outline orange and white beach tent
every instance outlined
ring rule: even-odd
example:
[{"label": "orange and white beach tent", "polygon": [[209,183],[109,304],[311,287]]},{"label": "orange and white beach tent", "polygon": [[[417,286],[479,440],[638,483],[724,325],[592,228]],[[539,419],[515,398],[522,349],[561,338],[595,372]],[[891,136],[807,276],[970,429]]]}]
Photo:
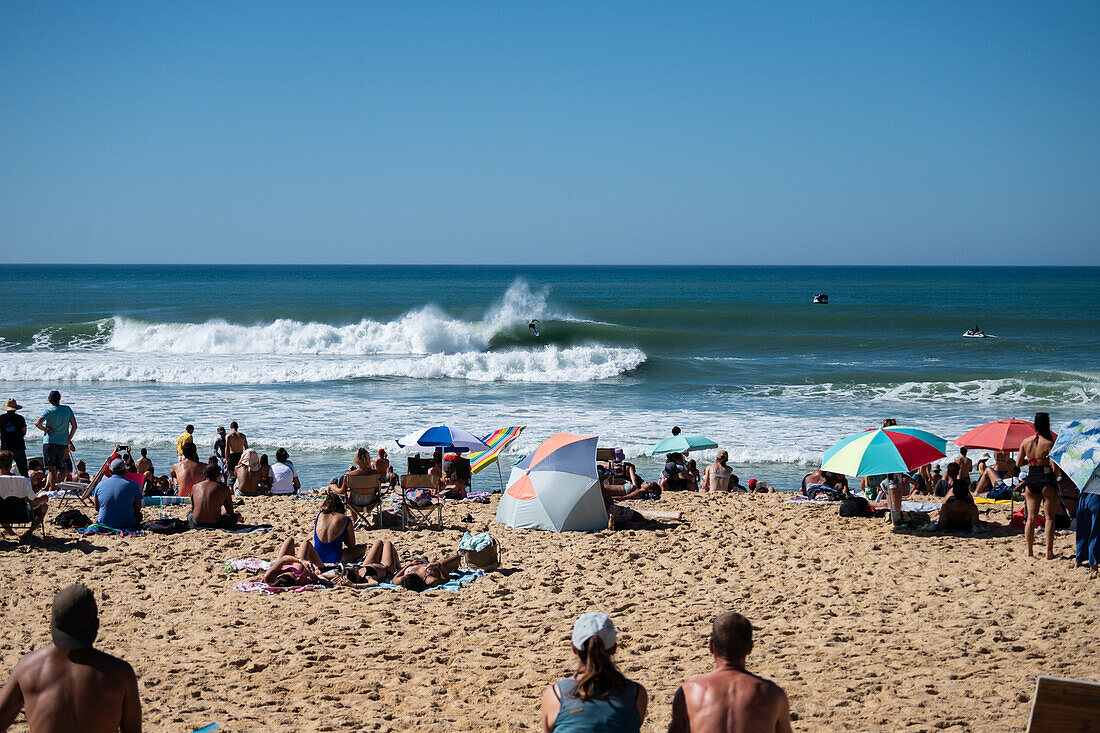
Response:
[{"label": "orange and white beach tent", "polygon": [[527,456],[512,468],[508,486],[498,505],[496,521],[514,528],[537,529],[556,531],[595,531],[607,528],[608,516],[596,471],[595,453],[598,437],[559,433],[547,439],[531,454]]}]

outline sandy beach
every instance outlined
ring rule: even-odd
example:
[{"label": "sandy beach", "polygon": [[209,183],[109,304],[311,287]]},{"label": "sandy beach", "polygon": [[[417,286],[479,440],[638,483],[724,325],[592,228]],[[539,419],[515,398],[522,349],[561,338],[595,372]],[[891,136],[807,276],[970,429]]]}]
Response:
[{"label": "sandy beach", "polygon": [[496,502],[448,507],[445,532],[370,531],[365,538],[390,537],[402,553],[453,551],[465,528],[491,531],[506,549],[503,568],[455,593],[335,589],[273,596],[239,592],[233,586],[251,575],[225,575],[218,565],[227,558],[269,557],[286,535],[307,536],[320,502],[265,498],[248,500],[245,519],[273,523],[275,531],[243,535],[191,531],[177,536],[77,538],[75,531],[50,528],[52,539],[67,538],[64,547],[3,547],[0,568],[9,583],[3,598],[2,662],[6,674],[20,655],[49,641],[48,613],[54,591],[80,580],[95,590],[102,614],[98,647],[131,661],[138,675],[148,731],[189,731],[215,721],[225,730],[536,730],[540,690],[570,670],[569,632],[576,615],[595,608],[610,613],[621,631],[618,660],[625,673],[648,687],[651,703],[644,731],[663,731],[669,722],[671,699],[680,681],[708,670],[707,636],[714,614],[733,608],[748,616],[759,629],[750,668],[786,687],[798,730],[1023,731],[1036,674],[1093,678],[1100,644],[1092,621],[1098,585],[1070,567],[1068,533],[1056,538],[1059,561],[1026,560],[1020,536],[958,537],[893,534],[880,519],[839,519],[835,506],[790,506],[783,495],[698,496],[680,494],[636,506],[682,511],[684,519],[647,529],[589,534],[509,530],[492,522]]}]

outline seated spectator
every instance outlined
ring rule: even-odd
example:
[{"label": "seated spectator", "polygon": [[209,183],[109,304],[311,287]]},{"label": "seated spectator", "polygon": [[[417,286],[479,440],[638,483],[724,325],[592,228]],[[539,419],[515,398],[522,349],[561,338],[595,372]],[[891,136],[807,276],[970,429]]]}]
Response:
[{"label": "seated spectator", "polygon": [[[217,462],[205,465],[204,480],[197,483],[192,487],[190,494],[192,508],[188,515],[188,521],[193,527],[204,528],[221,528],[228,529],[236,527],[242,518],[233,509],[233,492],[221,479],[222,475],[220,466]],[[186,443],[183,447],[192,446],[192,443]]]},{"label": "seated spectator", "polygon": [[141,520],[142,496],[140,486],[124,477],[126,466],[123,458],[115,458],[110,464],[112,475],[101,480],[92,493],[93,504],[98,513],[97,523],[115,529],[132,529],[138,526]]},{"label": "seated spectator", "polygon": [[[21,540],[29,539],[33,534],[43,523],[47,512],[48,499],[46,497],[38,498],[35,493],[28,478],[14,474],[12,470],[15,457],[13,451],[3,450],[0,454],[0,500],[12,497],[27,500],[30,504],[32,515],[31,527],[21,536]],[[9,534],[14,535],[12,528],[6,524],[2,524],[3,530]]]},{"label": "seated spectator", "polygon": [[748,486],[748,493],[774,493],[775,491],[774,487],[770,487],[765,480],[750,479]]},{"label": "seated spectator", "polygon": [[273,477],[269,493],[276,495],[296,494],[301,488],[300,480],[285,448],[279,448],[276,453],[276,462],[271,468]]},{"label": "seated spectator", "polygon": [[445,475],[441,485],[441,495],[443,498],[456,499],[462,499],[466,498],[468,486],[467,482],[453,465]]},{"label": "seated spectator", "polygon": [[[356,453],[353,465],[345,472],[344,476],[353,475],[376,475],[377,473],[373,468],[369,452],[367,448],[359,448]],[[331,481],[328,490],[331,492],[343,495],[347,493],[346,483],[343,476]]]},{"label": "seated spectator", "polygon": [[941,506],[937,523],[937,529],[956,531],[954,530],[969,531],[980,525],[979,511],[969,491],[967,484],[960,480],[955,482],[951,489],[951,494],[945,498]]},{"label": "seated spectator", "polygon": [[752,627],[748,619],[734,612],[721,614],[714,622],[708,646],[714,662],[714,672],[687,681],[677,690],[672,703],[672,720],[668,730],[672,733],[727,731],[791,733],[789,701],[783,689],[774,683],[747,671],[746,658],[753,648]]},{"label": "seated spectator", "polygon": [[935,486],[933,492],[936,497],[946,497],[950,495],[955,484],[963,484],[969,491],[969,481],[964,478],[960,478],[960,474],[961,470],[959,464],[952,462],[948,464],[946,471],[946,478],[941,479]]},{"label": "seated spectator", "polygon": [[571,731],[639,731],[647,713],[648,695],[643,686],[627,678],[619,671],[613,659],[617,644],[617,630],[609,617],[604,612],[583,613],[574,624],[571,641],[572,650],[577,659],[577,669],[575,673],[546,688],[541,697],[541,728],[544,733]]},{"label": "seated spectator", "polygon": [[716,461],[704,469],[700,482],[700,491],[712,493],[725,493],[729,491],[729,480],[733,473],[732,469],[728,465],[728,451],[720,450],[717,454]]},{"label": "seated spectator", "polygon": [[27,728],[31,731],[120,731],[124,733],[140,733],[142,715],[136,676],[130,664],[93,648],[100,627],[97,606],[92,591],[77,583],[59,591],[53,599],[51,625],[52,644],[23,655],[16,664],[8,681],[0,692],[0,729],[6,730],[15,720],[20,710],[25,712]]},{"label": "seated spectator", "polygon": [[257,496],[260,492],[260,483],[263,477],[261,470],[260,457],[254,449],[246,448],[242,453],[235,469],[234,495],[239,496]]},{"label": "seated spectator", "polygon": [[81,460],[76,463],[75,469],[71,477],[72,481],[85,484],[90,484],[91,478],[86,470],[86,465],[85,461]]},{"label": "seated spectator", "polygon": [[730,476],[728,489],[730,493],[748,493],[748,488],[740,484],[739,477],[735,474]]},{"label": "seated spectator", "polygon": [[28,462],[28,474],[27,478],[31,481],[32,489],[36,492],[44,490],[46,485],[47,475],[43,466],[42,460],[37,458],[31,458]]},{"label": "seated spectator", "polygon": [[662,490],[685,490],[694,488],[694,477],[689,472],[681,453],[666,454],[666,462],[658,482]]},{"label": "seated spectator", "polygon": [[366,545],[356,545],[352,519],[347,514],[347,509],[342,499],[337,495],[330,493],[325,499],[316,518],[312,542],[313,549],[324,564],[331,564],[352,562],[361,558],[366,550]]},{"label": "seated spectator", "polygon": [[176,495],[182,497],[189,497],[194,485],[204,480],[205,473],[207,464],[200,462],[194,442],[187,442],[182,444],[183,452],[179,458],[178,462],[172,465],[169,472],[170,480],[170,485],[174,487]]}]

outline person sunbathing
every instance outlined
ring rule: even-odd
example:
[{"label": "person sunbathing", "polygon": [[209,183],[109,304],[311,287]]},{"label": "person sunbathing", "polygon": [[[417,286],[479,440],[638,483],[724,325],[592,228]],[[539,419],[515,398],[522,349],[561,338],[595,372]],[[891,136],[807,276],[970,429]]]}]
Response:
[{"label": "person sunbathing", "polygon": [[951,488],[951,493],[945,497],[940,509],[936,529],[954,531],[970,531],[979,526],[980,522],[978,509],[969,491],[968,485],[962,481],[956,481]]},{"label": "person sunbathing", "polygon": [[415,562],[404,566],[394,574],[392,582],[406,589],[420,592],[424,590],[444,584],[450,579],[450,574],[458,570],[460,562],[460,556],[456,554],[441,560],[436,558],[428,562]]},{"label": "person sunbathing", "polygon": [[[192,485],[190,493],[192,508],[187,518],[192,527],[230,529],[237,526],[242,517],[233,510],[233,494],[231,489],[221,481],[222,472],[219,464],[213,463],[205,465],[205,480]],[[192,446],[192,443],[186,443],[183,447]]]},{"label": "person sunbathing", "polygon": [[378,540],[374,543],[362,566],[347,566],[323,563],[310,540],[306,540],[298,546],[292,536],[283,542],[271,565],[262,577],[262,582],[273,587],[290,587],[308,585],[333,585],[371,587],[385,581],[395,573],[399,565],[397,552],[391,542]]},{"label": "person sunbathing", "polygon": [[620,484],[600,483],[605,505],[617,500],[655,499],[660,497],[660,486],[655,482],[647,482],[636,488],[633,484]]}]

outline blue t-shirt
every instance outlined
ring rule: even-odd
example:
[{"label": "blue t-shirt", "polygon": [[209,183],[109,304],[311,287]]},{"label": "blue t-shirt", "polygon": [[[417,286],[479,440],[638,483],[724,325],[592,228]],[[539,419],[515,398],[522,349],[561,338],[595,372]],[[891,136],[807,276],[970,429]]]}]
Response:
[{"label": "blue t-shirt", "polygon": [[134,527],[137,523],[134,508],[134,504],[141,501],[141,490],[137,484],[120,476],[111,476],[101,481],[94,491],[94,495],[100,507],[97,522],[115,529],[125,529]]},{"label": "blue t-shirt", "polygon": [[51,406],[41,414],[46,427],[51,429],[51,433],[44,433],[43,444],[69,445],[70,420],[75,416],[71,409],[65,405]]}]

